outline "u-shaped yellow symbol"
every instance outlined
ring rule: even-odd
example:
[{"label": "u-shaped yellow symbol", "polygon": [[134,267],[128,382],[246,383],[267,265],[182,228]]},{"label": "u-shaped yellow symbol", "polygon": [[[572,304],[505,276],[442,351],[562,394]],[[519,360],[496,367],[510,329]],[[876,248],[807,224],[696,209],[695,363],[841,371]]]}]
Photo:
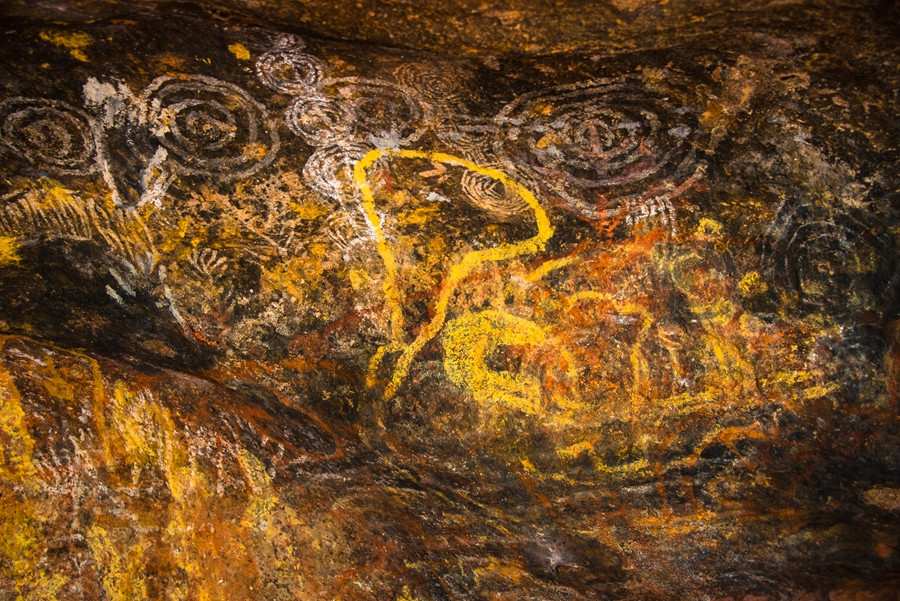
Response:
[{"label": "u-shaped yellow symbol", "polygon": [[[383,290],[391,312],[391,342],[379,349],[370,362],[369,384],[374,385],[376,371],[387,352],[402,351],[391,378],[384,392],[385,399],[393,397],[407,375],[415,357],[425,344],[434,338],[444,325],[449,302],[458,284],[480,266],[489,261],[500,261],[523,255],[539,252],[553,235],[553,229],[545,212],[532,193],[505,173],[493,168],[481,166],[469,160],[444,153],[406,150],[373,149],[354,165],[353,176],[362,197],[362,207],[376,239],[378,251],[385,266],[386,274]],[[452,267],[443,282],[439,291],[432,320],[423,328],[412,342],[404,345],[404,323],[401,298],[397,285],[397,266],[392,250],[385,237],[382,223],[376,211],[374,195],[368,181],[368,169],[381,157],[411,159],[422,159],[467,169],[499,181],[517,193],[533,211],[538,231],[536,235],[520,242],[503,244],[494,248],[471,251]]]}]

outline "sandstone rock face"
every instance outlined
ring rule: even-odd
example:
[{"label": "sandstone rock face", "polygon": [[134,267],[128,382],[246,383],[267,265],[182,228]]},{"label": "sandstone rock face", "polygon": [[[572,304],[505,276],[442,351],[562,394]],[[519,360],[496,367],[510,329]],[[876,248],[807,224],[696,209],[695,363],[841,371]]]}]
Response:
[{"label": "sandstone rock face", "polygon": [[898,9],[891,3],[627,1],[538,3],[272,2],[22,2],[4,3],[0,98],[0,600],[454,600],[895,599],[900,579],[899,325]]}]

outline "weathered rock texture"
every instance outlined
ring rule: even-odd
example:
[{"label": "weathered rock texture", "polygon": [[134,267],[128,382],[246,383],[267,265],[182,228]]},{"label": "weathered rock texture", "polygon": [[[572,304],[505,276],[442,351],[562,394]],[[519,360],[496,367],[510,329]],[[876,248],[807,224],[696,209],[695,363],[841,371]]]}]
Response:
[{"label": "weathered rock texture", "polygon": [[613,0],[609,2],[225,2],[217,4],[15,1],[3,3],[0,92],[0,600],[346,600],[894,600],[900,583],[900,454],[897,407],[900,393],[898,9],[892,2],[763,2]]}]

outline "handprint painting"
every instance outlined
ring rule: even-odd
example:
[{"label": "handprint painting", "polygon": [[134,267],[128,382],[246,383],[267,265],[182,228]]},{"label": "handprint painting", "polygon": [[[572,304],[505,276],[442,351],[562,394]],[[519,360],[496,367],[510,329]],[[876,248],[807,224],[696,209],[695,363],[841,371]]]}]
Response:
[{"label": "handprint painting", "polygon": [[618,0],[541,2],[257,0],[4,1],[0,90],[0,601],[895,601],[900,593],[900,154],[900,13],[893,2]]}]

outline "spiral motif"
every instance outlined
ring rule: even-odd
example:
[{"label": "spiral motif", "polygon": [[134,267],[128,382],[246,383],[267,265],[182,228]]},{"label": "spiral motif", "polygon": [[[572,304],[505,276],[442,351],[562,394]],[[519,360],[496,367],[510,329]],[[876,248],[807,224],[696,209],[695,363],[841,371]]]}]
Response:
[{"label": "spiral motif", "polygon": [[354,164],[371,149],[366,146],[357,145],[345,146],[330,146],[319,149],[311,155],[304,165],[302,173],[304,179],[309,186],[323,196],[340,203],[353,196],[351,190],[353,186],[352,172]]},{"label": "spiral motif", "polygon": [[501,181],[467,169],[463,174],[461,180],[461,186],[469,201],[473,204],[500,217],[511,217],[523,214],[530,210],[529,205],[523,200],[521,196]]},{"label": "spiral motif", "polygon": [[394,76],[400,84],[439,105],[455,107],[462,103],[467,83],[471,80],[471,73],[455,64],[445,62],[438,64],[409,62],[401,65],[394,70]]},{"label": "spiral motif", "polygon": [[287,109],[285,119],[289,129],[313,146],[322,147],[334,143],[336,139],[345,138],[351,135],[348,125],[351,121],[341,106],[329,99],[316,95],[308,95],[296,98]]},{"label": "spiral motif", "polygon": [[13,98],[0,103],[0,113],[2,140],[5,145],[38,167],[63,174],[81,175],[96,170],[96,144],[93,136],[90,118],[86,114],[63,102],[47,99]]},{"label": "spiral motif", "polygon": [[491,118],[483,118],[460,114],[451,116],[452,122],[444,124],[434,132],[437,138],[451,149],[451,154],[463,156],[482,157],[493,154],[492,147],[493,141],[498,137],[498,127]]},{"label": "spiral motif", "polygon": [[524,95],[502,109],[495,120],[500,129],[494,148],[502,156],[507,167],[531,179],[578,214],[593,219],[615,212],[621,202],[627,198],[636,203],[642,196],[659,194],[663,188],[673,189],[694,175],[698,168],[695,152],[689,141],[697,131],[696,123],[686,108],[672,105],[666,97],[649,90],[634,75],[594,81],[562,86]]},{"label": "spiral motif", "polygon": [[[275,125],[267,120],[266,108],[237,86],[207,76],[193,75],[178,77],[163,76],[157,79],[143,92],[140,122],[149,127],[151,138],[164,149],[180,171],[192,175],[213,176],[222,180],[231,180],[248,176],[272,161],[280,145]],[[150,140],[132,138],[132,143],[139,155],[146,159],[154,156],[155,150]]]},{"label": "spiral motif", "polygon": [[896,273],[896,251],[882,242],[890,237],[868,219],[859,219],[845,212],[833,210],[828,214],[816,206],[786,202],[780,209],[769,232],[770,240],[766,254],[774,268],[772,277],[777,287],[797,301],[801,309],[838,314],[846,314],[875,307],[885,302],[881,298],[893,284],[892,280]]},{"label": "spiral motif", "polygon": [[361,141],[380,146],[398,146],[417,140],[424,132],[424,125],[429,115],[428,109],[415,100],[415,93],[394,83],[378,80],[369,80],[354,78],[340,78],[321,81],[317,94],[298,97],[292,105],[286,116],[289,127],[321,146],[326,139],[328,143]]},{"label": "spiral motif", "polygon": [[804,224],[795,229],[782,250],[784,275],[788,284],[798,294],[801,303],[828,309],[844,310],[861,294],[857,280],[870,270],[874,249],[869,248],[858,232],[846,226],[824,221]]},{"label": "spiral motif", "polygon": [[298,48],[284,48],[266,53],[259,58],[256,64],[257,75],[262,82],[271,89],[289,94],[302,93],[316,85],[322,77],[322,66],[319,60],[312,55],[300,52]]}]

